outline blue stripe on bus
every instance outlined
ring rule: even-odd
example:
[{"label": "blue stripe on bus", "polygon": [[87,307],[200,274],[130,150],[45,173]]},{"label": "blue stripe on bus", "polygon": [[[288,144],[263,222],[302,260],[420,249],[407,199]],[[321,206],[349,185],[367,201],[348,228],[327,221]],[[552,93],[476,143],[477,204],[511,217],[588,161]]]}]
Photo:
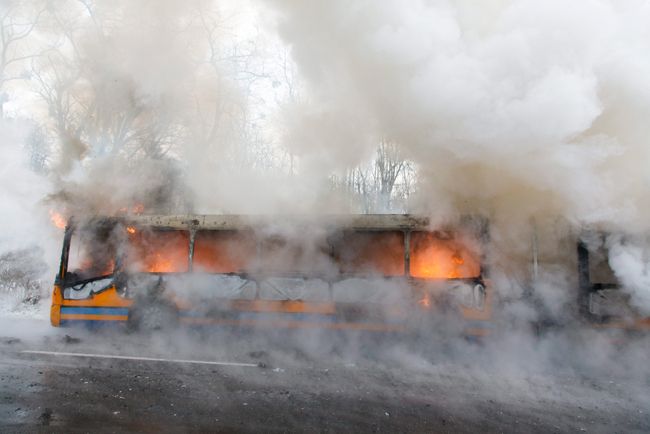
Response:
[{"label": "blue stripe on bus", "polygon": [[106,315],[128,315],[129,310],[128,308],[114,307],[61,307],[61,314],[83,314]]},{"label": "blue stripe on bus", "polygon": [[125,326],[126,320],[92,320],[68,319],[61,320],[59,325],[62,327],[80,327],[88,329],[103,328],[121,328]]}]

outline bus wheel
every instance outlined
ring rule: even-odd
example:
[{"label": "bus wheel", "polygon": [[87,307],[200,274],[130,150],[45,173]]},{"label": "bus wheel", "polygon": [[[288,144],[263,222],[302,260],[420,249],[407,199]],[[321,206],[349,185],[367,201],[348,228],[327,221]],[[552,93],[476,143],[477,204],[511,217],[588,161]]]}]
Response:
[{"label": "bus wheel", "polygon": [[127,328],[131,331],[151,332],[156,331],[163,331],[171,329],[177,325],[178,319],[178,312],[174,307],[166,303],[158,301],[149,301],[135,304],[130,310],[127,322]]}]

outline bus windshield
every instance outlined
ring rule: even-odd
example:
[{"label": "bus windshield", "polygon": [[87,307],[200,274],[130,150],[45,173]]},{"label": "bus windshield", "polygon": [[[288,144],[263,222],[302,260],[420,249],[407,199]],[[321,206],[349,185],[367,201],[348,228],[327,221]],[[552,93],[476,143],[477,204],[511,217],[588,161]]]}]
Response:
[{"label": "bus windshield", "polygon": [[94,226],[88,227],[76,228],[70,240],[69,253],[65,280],[67,284],[74,284],[81,281],[109,276],[113,273],[116,265],[116,254],[119,242],[116,238],[114,230],[110,227]]}]

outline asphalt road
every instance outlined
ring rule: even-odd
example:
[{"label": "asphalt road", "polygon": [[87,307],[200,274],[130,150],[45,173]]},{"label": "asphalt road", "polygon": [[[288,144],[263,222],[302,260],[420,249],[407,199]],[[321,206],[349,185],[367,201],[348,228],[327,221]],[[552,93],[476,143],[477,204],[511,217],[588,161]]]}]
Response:
[{"label": "asphalt road", "polygon": [[401,345],[375,352],[359,351],[372,345],[355,341],[344,350],[321,349],[317,336],[297,346],[278,337],[230,335],[224,338],[188,336],[184,331],[165,337],[50,329],[41,322],[6,321],[0,344],[0,432],[419,432],[650,432],[649,378],[643,375],[628,380],[617,377],[585,377],[572,372],[524,371],[510,367],[496,368],[480,358],[482,349],[471,349],[473,357],[460,359],[411,353]]}]

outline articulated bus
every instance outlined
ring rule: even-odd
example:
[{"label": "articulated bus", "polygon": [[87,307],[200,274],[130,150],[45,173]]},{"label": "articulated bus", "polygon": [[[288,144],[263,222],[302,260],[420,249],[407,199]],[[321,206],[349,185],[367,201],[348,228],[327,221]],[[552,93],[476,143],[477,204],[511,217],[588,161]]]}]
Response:
[{"label": "articulated bus", "polygon": [[493,293],[484,263],[487,238],[486,219],[467,217],[452,226],[432,228],[428,218],[408,215],[362,215],[313,217],[218,215],[139,215],[120,217],[96,217],[83,220],[71,219],[66,226],[60,264],[54,287],[51,309],[51,322],[54,326],[120,324],[133,329],[163,329],[176,324],[271,328],[316,328],[389,332],[431,333],[444,328],[469,337],[486,336],[491,328]]}]

